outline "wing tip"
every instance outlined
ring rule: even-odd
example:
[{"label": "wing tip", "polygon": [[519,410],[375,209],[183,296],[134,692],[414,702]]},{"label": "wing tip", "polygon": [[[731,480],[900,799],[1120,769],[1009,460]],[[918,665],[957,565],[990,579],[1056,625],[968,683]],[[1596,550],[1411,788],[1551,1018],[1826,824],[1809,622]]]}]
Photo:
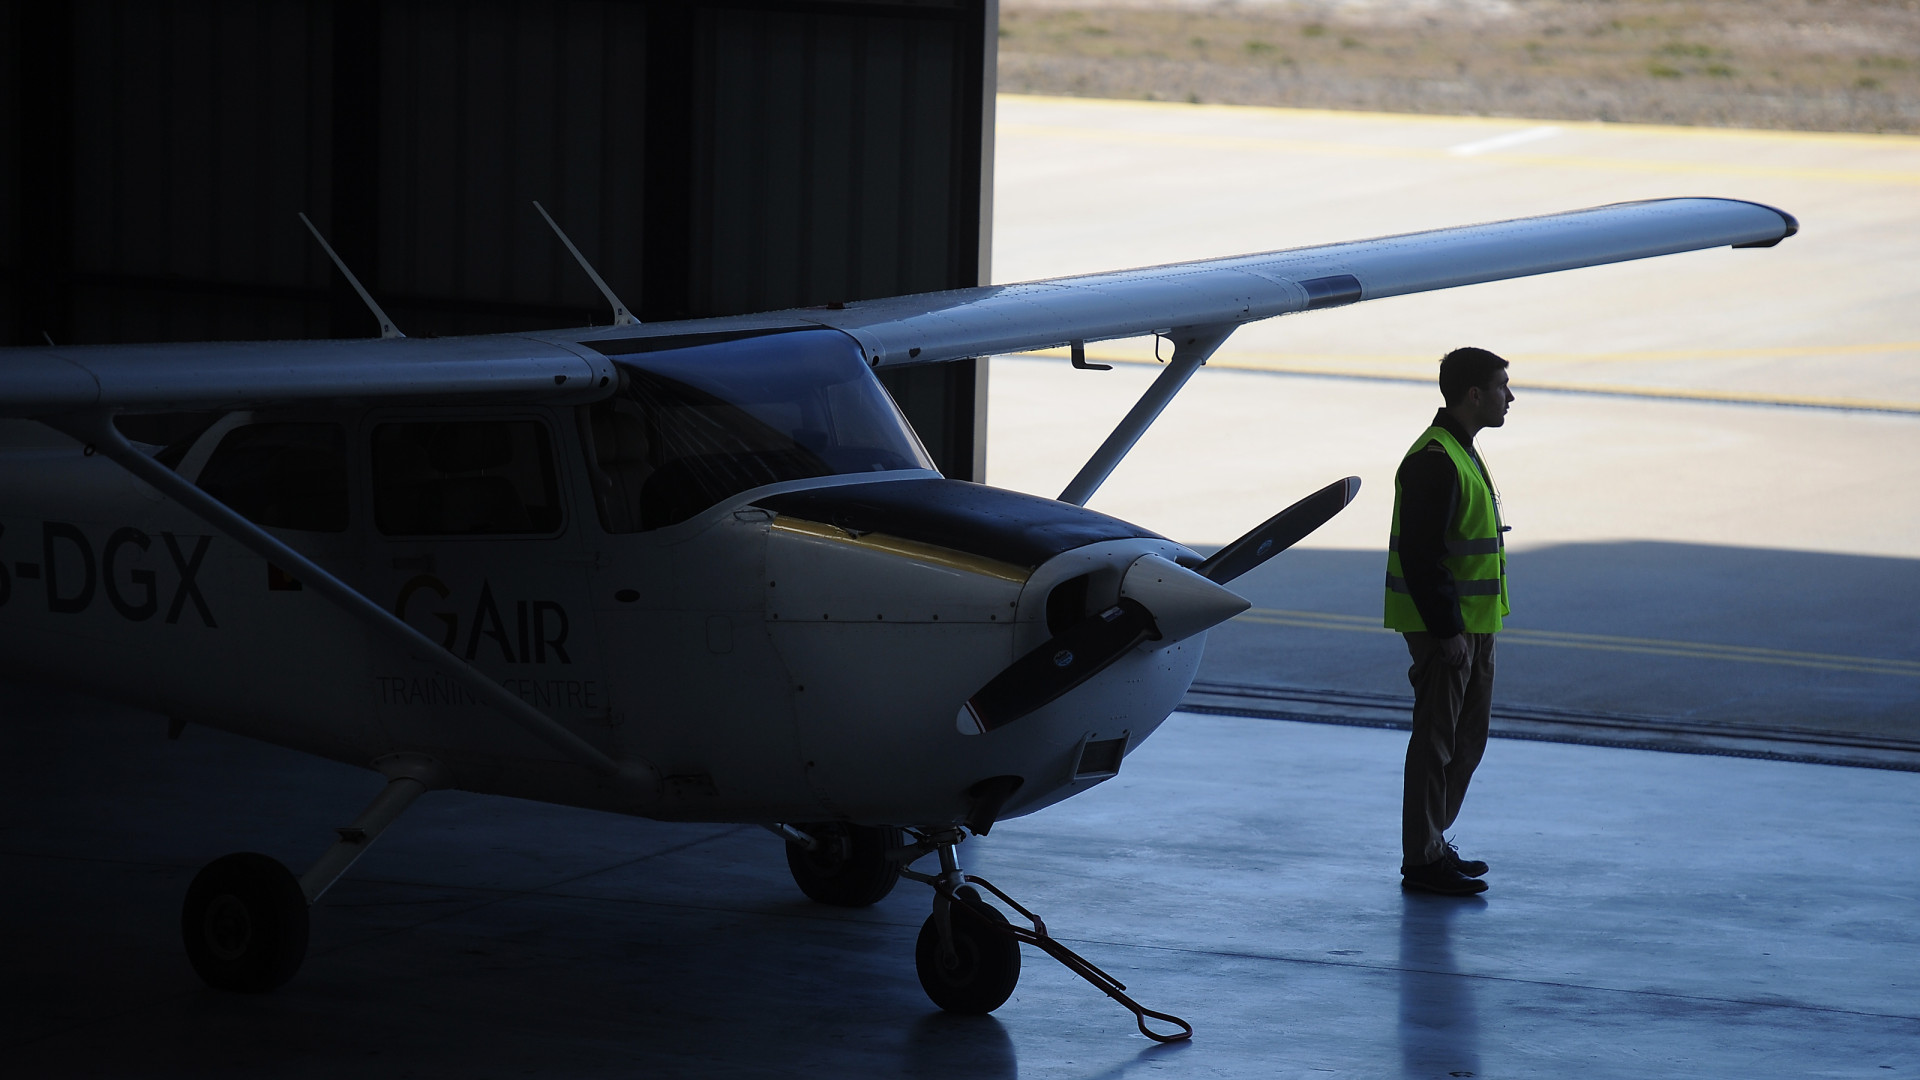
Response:
[{"label": "wing tip", "polygon": [[1734,248],[1763,248],[1775,246],[1781,241],[1798,233],[1800,225],[1795,216],[1772,205],[1752,200],[1728,198],[1719,196],[1672,196],[1629,201],[1592,208],[1598,210],[1632,206],[1667,203],[1710,202],[1751,206],[1777,215],[1781,223],[1782,232],[1776,236],[1729,245]]},{"label": "wing tip", "polygon": [[1771,212],[1780,218],[1783,230],[1780,235],[1766,239],[1730,245],[1735,248],[1768,248],[1776,245],[1786,238],[1796,235],[1800,227],[1797,218],[1791,214],[1771,205],[1750,200],[1730,200],[1725,201],[1742,203]]}]

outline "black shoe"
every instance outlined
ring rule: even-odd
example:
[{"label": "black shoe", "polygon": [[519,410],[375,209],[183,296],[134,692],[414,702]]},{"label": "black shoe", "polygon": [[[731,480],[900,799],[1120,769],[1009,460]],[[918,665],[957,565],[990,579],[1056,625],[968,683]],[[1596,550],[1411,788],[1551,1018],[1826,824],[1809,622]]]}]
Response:
[{"label": "black shoe", "polygon": [[1461,873],[1450,858],[1443,858],[1431,863],[1418,866],[1402,866],[1402,889],[1412,889],[1445,895],[1462,896],[1477,894],[1486,890],[1488,886],[1485,882]]},{"label": "black shoe", "polygon": [[1478,860],[1469,860],[1461,858],[1457,849],[1451,841],[1446,841],[1446,854],[1443,858],[1450,861],[1456,870],[1468,878],[1479,878],[1483,876],[1490,870],[1486,862]]}]

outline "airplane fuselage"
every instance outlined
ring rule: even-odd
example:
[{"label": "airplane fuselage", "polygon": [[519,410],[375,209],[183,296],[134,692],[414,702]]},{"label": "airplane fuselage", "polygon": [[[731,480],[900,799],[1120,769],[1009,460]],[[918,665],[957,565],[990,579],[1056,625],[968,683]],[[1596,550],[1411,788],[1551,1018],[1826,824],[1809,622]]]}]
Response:
[{"label": "airplane fuselage", "polygon": [[104,459],[37,425],[14,422],[0,475],[0,657],[9,676],[46,681],[360,766],[399,753],[434,758],[459,788],[680,820],[953,824],[967,815],[973,785],[998,776],[1021,780],[1000,817],[1030,812],[1102,781],[1170,712],[1191,681],[1205,635],[1134,650],[1086,684],[1006,729],[971,737],[956,728],[956,710],[974,691],[1068,620],[1116,599],[1126,568],[1145,554],[1192,562],[1193,552],[1143,530],[1073,506],[945,479],[919,465],[758,485],[655,528],[608,528],[607,462],[588,452],[593,426],[572,409],[489,405],[232,412],[167,452],[174,468],[616,760],[642,763],[661,779],[651,791],[611,783],[539,743],[423,659],[389,648],[325,599]]}]

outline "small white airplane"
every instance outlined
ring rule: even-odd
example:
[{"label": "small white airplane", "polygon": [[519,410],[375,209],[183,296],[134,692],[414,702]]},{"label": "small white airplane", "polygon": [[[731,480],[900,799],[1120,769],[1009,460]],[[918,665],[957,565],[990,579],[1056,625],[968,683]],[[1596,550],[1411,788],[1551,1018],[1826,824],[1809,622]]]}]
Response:
[{"label": "small white airplane", "polygon": [[[382,326],[381,340],[0,349],[0,659],[7,675],[65,686],[207,725],[382,772],[390,783],[302,877],[261,853],[231,854],[207,864],[187,891],[181,925],[191,965],[213,987],[261,993],[286,982],[303,961],[311,906],[421,793],[441,787],[500,794],[665,820],[762,823],[783,837],[792,876],[806,896],[831,905],[870,905],[905,876],[933,887],[933,908],[915,948],[921,984],[942,1009],[984,1014],[1004,1004],[1019,978],[1021,941],[1041,947],[1127,1006],[1151,1038],[1185,1039],[1191,1026],[1133,1003],[1116,981],[1053,941],[1037,918],[958,864],[961,840],[1099,785],[1167,718],[1192,682],[1208,629],[1249,606],[1225,585],[1309,533],[1353,498],[1358,479],[1337,480],[1210,557],[1083,505],[1196,369],[1243,323],[1353,302],[1718,246],[1769,247],[1798,229],[1791,215],[1748,201],[1688,198],[1621,204],[1541,217],[1210,261],[718,319],[639,325],[582,258],[616,313],[614,326],[457,339],[405,340],[350,275]],[[1168,366],[1057,501],[942,478],[872,369],[1070,345],[1152,334],[1172,340]],[[200,431],[165,447],[132,441],[140,414],[202,412]],[[976,885],[1033,922],[1012,926]]]}]

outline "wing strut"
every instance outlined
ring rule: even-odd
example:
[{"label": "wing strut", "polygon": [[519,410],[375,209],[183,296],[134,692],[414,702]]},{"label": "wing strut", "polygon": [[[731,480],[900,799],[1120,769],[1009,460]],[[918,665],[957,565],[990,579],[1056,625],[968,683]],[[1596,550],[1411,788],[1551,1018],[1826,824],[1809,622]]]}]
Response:
[{"label": "wing strut", "polygon": [[1175,342],[1175,353],[1162,372],[1059,497],[1060,501],[1083,506],[1137,442],[1193,374],[1220,346],[1239,324],[1226,323],[1176,329],[1168,334]]},{"label": "wing strut", "polygon": [[41,421],[95,449],[251,551],[269,560],[346,612],[351,617],[387,637],[410,654],[440,669],[483,703],[490,706],[563,755],[605,777],[638,786],[656,785],[659,779],[653,770],[638,762],[619,762],[468,664],[275,537],[130,444],[114,425],[110,414],[98,411],[45,419]]}]

